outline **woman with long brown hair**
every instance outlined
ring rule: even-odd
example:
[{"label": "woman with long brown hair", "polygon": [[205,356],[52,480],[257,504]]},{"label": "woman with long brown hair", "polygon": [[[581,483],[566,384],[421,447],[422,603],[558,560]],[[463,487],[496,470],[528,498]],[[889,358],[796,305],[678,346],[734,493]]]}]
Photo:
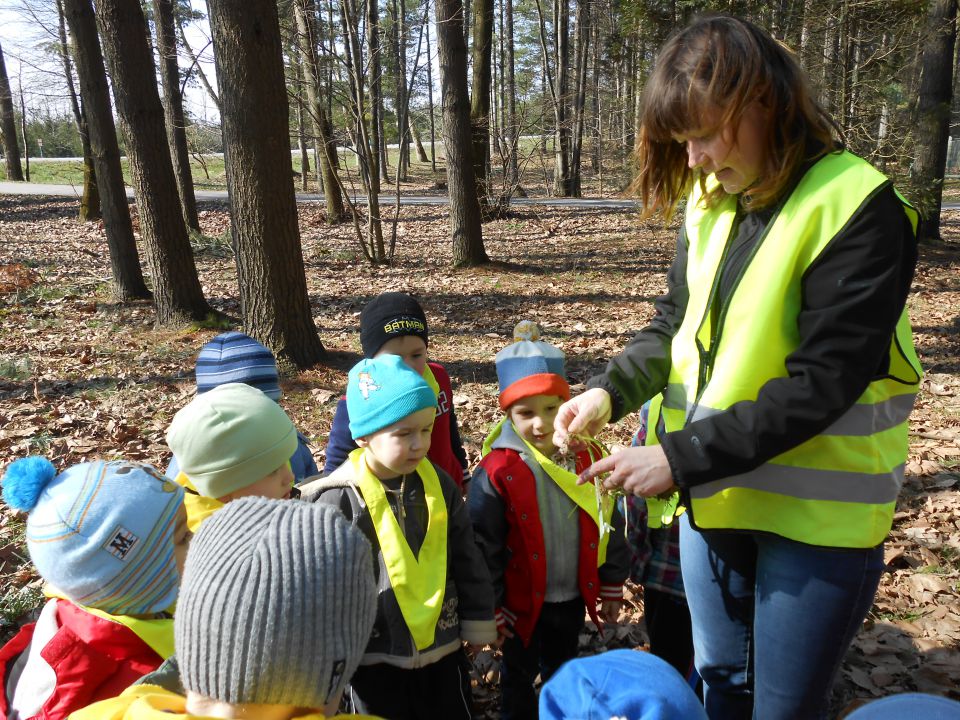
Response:
[{"label": "woman with long brown hair", "polygon": [[686,511],[681,517],[681,565],[693,622],[696,663],[704,682],[706,708],[710,718],[820,718],[826,715],[830,689],[844,654],[871,605],[883,567],[882,544],[890,528],[907,452],[907,420],[921,376],[904,307],[916,260],[915,213],[880,172],[842,148],[835,125],[815,99],[792,53],[753,23],[727,16],[700,17],[666,41],[645,90],[637,154],[639,172],[634,186],[643,200],[643,215],[669,219],[685,200],[684,219],[665,295],[657,300],[655,318],[588,385],[589,389],[560,408],[555,425],[557,444],[592,433],[652,399],[647,445],[618,452],[585,470],[580,481],[601,477],[604,485],[648,497],[679,489]]}]

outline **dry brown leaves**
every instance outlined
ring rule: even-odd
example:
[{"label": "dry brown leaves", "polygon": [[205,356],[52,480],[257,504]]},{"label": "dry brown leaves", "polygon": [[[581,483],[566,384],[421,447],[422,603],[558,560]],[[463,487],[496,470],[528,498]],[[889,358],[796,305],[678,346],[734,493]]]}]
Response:
[{"label": "dry brown leaves", "polygon": [[[484,226],[485,246],[494,263],[478,269],[451,271],[447,213],[443,207],[409,207],[401,210],[395,263],[375,268],[364,263],[350,225],[327,227],[321,206],[308,204],[299,207],[304,263],[316,325],[330,355],[328,363],[284,379],[284,406],[314,445],[319,465],[335,403],[342,393],[347,369],[359,358],[358,315],[366,301],[383,290],[405,290],[420,296],[430,320],[430,354],[447,367],[454,381],[454,403],[470,458],[475,461],[487,430],[498,417],[493,355],[511,339],[514,323],[527,317],[541,323],[546,337],[568,353],[568,371],[575,389],[652,316],[652,299],[663,290],[676,229],[639,225],[633,213],[526,208]],[[219,331],[211,329],[155,329],[149,304],[118,305],[109,296],[110,271],[102,226],[75,223],[73,202],[0,196],[0,316],[0,456],[7,459],[43,452],[60,467],[94,457],[128,457],[165,466],[168,456],[163,435],[172,415],[191,398],[196,350]],[[958,465],[960,461],[960,286],[957,217],[946,217],[950,244],[923,249],[910,303],[919,351],[928,373],[913,416],[908,478],[888,547],[888,567],[871,616],[846,660],[836,696],[838,709],[859,700],[911,688],[956,694],[958,675],[958,573],[960,569]],[[236,317],[239,307],[234,261],[220,252],[198,251],[197,262],[205,294],[213,306]],[[0,515],[0,580],[6,589],[37,581],[7,529],[11,514]],[[586,632],[582,651],[594,652],[604,642],[629,646],[643,645],[642,600],[633,598],[612,638]],[[216,239],[230,227],[225,211],[208,205],[200,215],[204,233]],[[630,417],[601,439],[626,442],[634,428]],[[388,235],[393,209],[384,209]]]}]

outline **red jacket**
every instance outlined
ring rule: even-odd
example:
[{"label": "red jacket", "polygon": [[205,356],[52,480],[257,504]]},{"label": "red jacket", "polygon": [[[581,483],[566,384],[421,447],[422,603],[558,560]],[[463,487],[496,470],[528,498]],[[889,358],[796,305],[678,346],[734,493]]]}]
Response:
[{"label": "red jacket", "polygon": [[[481,460],[471,482],[468,504],[477,540],[486,557],[499,602],[497,613],[498,624],[510,625],[527,645],[539,618],[547,586],[544,536],[539,513],[535,476],[520,453],[512,449],[496,447]],[[591,619],[600,626],[596,610],[598,600],[616,600],[622,598],[622,585],[628,573],[629,555],[623,536],[623,521],[619,512],[614,512],[606,562],[601,568],[597,567],[598,527],[588,513],[578,508],[579,534],[578,585]],[[584,453],[578,456],[577,472],[589,465],[589,458]]]},{"label": "red jacket", "polygon": [[5,684],[0,696],[0,720],[7,720],[12,699],[6,695],[8,674],[22,653],[30,652],[33,639],[45,639],[39,656],[44,663],[24,669],[16,685],[17,695],[28,694],[36,700],[40,710],[29,716],[20,715],[20,720],[62,720],[74,711],[101,700],[115,697],[134,682],[160,665],[163,659],[131,630],[123,625],[93,615],[66,600],[52,599],[45,606],[37,622],[26,625],[0,651],[0,676]]}]

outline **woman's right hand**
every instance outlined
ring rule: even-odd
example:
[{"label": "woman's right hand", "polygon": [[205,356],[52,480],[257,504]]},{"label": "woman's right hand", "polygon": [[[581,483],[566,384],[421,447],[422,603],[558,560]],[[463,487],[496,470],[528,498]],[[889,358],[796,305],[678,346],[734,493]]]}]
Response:
[{"label": "woman's right hand", "polygon": [[568,445],[574,450],[579,449],[576,442],[571,442],[572,436],[581,435],[594,436],[609,422],[612,412],[612,404],[610,394],[601,388],[592,388],[561,405],[554,421],[554,431],[553,441],[556,446]]}]

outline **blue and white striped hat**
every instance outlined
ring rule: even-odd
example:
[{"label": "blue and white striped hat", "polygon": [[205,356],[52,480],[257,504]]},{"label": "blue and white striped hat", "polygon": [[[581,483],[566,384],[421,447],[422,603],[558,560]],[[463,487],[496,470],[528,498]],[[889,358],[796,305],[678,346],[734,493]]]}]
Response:
[{"label": "blue and white striped hat", "polygon": [[217,336],[201,348],[196,365],[197,394],[202,394],[226,383],[242,383],[259,389],[274,401],[279,401],[281,394],[278,371],[275,358],[269,349],[251,337],[241,332],[231,331]]},{"label": "blue and white striped hat", "polygon": [[183,503],[184,489],[149,466],[125,461],[91,462],[75,465],[58,474],[47,458],[33,456],[11,463],[3,478],[3,498],[11,507],[27,512],[26,542],[30,557],[42,577],[73,602],[117,615],[139,615],[166,611],[176,600],[180,580],[174,553],[174,533],[177,515]]}]

